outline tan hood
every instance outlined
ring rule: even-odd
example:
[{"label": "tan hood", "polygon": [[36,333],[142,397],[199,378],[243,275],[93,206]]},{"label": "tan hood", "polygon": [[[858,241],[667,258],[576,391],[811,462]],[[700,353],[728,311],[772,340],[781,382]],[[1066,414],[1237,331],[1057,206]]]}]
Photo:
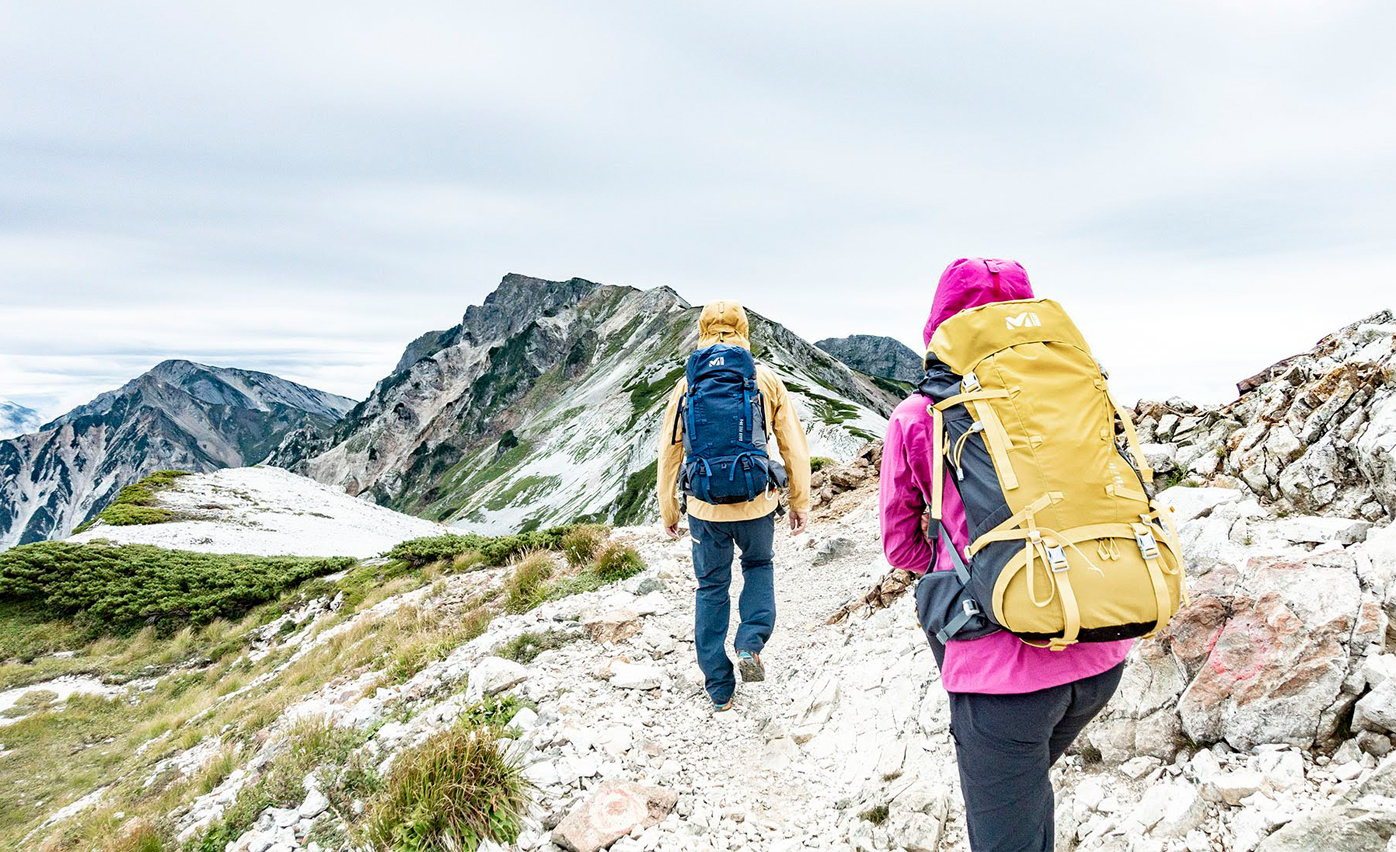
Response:
[{"label": "tan hood", "polygon": [[735,301],[719,300],[705,305],[699,319],[699,338],[697,346],[701,348],[718,343],[727,343],[749,349],[749,324],[745,309]]}]

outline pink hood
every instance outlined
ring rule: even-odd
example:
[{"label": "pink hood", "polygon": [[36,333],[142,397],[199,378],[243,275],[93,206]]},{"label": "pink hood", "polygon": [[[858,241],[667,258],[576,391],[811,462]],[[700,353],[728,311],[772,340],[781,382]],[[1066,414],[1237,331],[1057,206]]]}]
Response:
[{"label": "pink hood", "polygon": [[979,258],[962,258],[951,263],[942,274],[934,298],[931,312],[923,332],[923,342],[928,347],[933,334],[941,323],[962,310],[993,302],[1034,298],[1033,292],[1025,269],[1017,261]]}]

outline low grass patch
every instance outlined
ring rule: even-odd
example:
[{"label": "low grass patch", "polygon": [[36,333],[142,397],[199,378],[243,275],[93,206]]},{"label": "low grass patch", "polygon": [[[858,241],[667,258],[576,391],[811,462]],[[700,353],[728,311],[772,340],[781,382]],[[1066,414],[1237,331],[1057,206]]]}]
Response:
[{"label": "low grass patch", "polygon": [[811,473],[817,472],[827,467],[833,466],[836,462],[832,458],[820,456],[815,456],[810,458],[810,467]]},{"label": "low grass patch", "polygon": [[531,662],[544,652],[562,647],[578,638],[575,634],[571,634],[549,630],[525,632],[496,650],[496,655],[525,665]]},{"label": "low grass patch", "polygon": [[476,850],[485,840],[508,845],[518,838],[529,789],[518,765],[508,759],[494,729],[473,725],[465,718],[398,759],[382,790],[369,805],[364,825],[364,837],[376,848],[413,852],[433,852],[437,850]]},{"label": "low grass patch", "polygon": [[20,546],[0,554],[0,604],[16,603],[37,608],[52,616],[70,616],[79,627],[94,632],[127,633],[149,624],[168,636],[184,624],[204,625],[218,618],[237,618],[308,579],[349,568],[356,560],[345,558],[268,557],[196,553],[142,545],[83,544],[55,541]]},{"label": "low grass patch", "polygon": [[469,610],[461,619],[448,621],[435,611],[410,609],[401,618],[415,619],[415,624],[405,628],[410,638],[391,649],[389,662],[383,670],[390,683],[401,683],[409,680],[428,665],[444,658],[457,647],[482,634],[488,625],[488,613],[480,609]]},{"label": "low grass patch", "polygon": [[633,576],[644,570],[644,563],[638,552],[632,547],[614,542],[609,542],[596,553],[590,569],[606,584],[617,582]]}]

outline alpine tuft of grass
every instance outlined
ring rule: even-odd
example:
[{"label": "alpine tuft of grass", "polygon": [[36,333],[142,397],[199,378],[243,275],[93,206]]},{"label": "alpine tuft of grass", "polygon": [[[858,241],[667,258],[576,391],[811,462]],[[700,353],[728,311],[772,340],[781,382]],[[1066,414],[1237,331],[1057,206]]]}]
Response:
[{"label": "alpine tuft of grass", "polygon": [[422,852],[453,849],[474,850],[486,841],[509,845],[519,836],[529,788],[517,764],[509,759],[493,728],[476,726],[465,718],[398,759],[380,792],[369,805],[363,834],[374,848]]},{"label": "alpine tuft of grass", "polygon": [[514,564],[510,575],[505,584],[506,599],[505,610],[512,613],[521,613],[532,609],[547,599],[547,580],[552,576],[553,570],[552,560],[547,553],[539,551],[531,553],[518,559]]},{"label": "alpine tuft of grass", "polygon": [[532,662],[543,652],[559,648],[577,639],[577,635],[557,631],[549,630],[540,632],[536,631],[525,632],[504,645],[495,652],[499,656],[526,665]]},{"label": "alpine tuft of grass", "polygon": [[609,537],[609,528],[603,524],[577,524],[562,537],[561,548],[570,566],[576,567],[584,565],[591,561],[597,552]]}]

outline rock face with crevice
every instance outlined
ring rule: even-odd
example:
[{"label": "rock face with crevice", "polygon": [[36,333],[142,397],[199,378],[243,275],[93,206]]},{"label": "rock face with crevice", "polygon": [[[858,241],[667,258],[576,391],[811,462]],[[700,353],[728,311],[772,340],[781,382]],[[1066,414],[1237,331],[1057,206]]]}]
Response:
[{"label": "rock face with crevice", "polygon": [[1286,511],[1372,520],[1390,519],[1396,512],[1396,316],[1385,310],[1322,339],[1312,351],[1287,359],[1239,386],[1245,392],[1236,402],[1223,406],[1195,406],[1181,400],[1140,403],[1138,417],[1145,453],[1164,476],[1247,488],[1267,504]]}]

